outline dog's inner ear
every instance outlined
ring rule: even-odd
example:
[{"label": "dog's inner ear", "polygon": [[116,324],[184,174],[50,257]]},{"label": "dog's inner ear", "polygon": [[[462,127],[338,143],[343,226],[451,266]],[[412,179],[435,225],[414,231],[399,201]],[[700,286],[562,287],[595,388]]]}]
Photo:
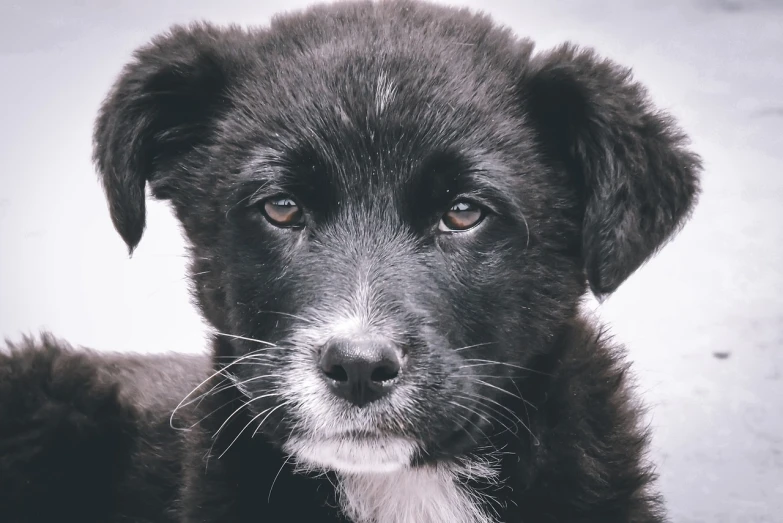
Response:
[{"label": "dog's inner ear", "polygon": [[698,191],[699,158],[687,149],[687,139],[670,118],[653,107],[643,87],[631,79],[630,71],[610,61],[600,59],[592,52],[566,45],[532,59],[520,84],[526,115],[536,131],[543,152],[553,167],[567,170],[580,195],[583,208],[582,233],[582,255],[586,277],[594,293],[600,297],[612,292],[674,234],[691,210]]},{"label": "dog's inner ear", "polygon": [[140,240],[145,226],[145,185],[149,181],[157,198],[171,198],[173,190],[181,191],[188,184],[175,178],[183,175],[177,171],[185,155],[207,142],[212,122],[226,102],[223,96],[229,80],[227,72],[231,58],[223,56],[221,42],[227,34],[209,26],[194,26],[190,28],[176,28],[135,53],[135,60],[126,66],[103,105],[96,123],[94,135],[94,157],[107,197],[113,223],[132,252]]}]

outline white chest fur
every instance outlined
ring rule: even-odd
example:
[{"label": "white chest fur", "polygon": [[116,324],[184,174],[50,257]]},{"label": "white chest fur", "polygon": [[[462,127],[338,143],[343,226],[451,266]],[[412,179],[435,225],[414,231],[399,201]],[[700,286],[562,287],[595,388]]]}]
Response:
[{"label": "white chest fur", "polygon": [[495,475],[494,471],[485,467],[460,467],[440,465],[429,467],[407,469],[386,473],[340,474],[339,499],[343,512],[355,523],[495,523],[496,519],[486,508],[487,496],[467,487],[466,480],[473,474],[489,479]]}]

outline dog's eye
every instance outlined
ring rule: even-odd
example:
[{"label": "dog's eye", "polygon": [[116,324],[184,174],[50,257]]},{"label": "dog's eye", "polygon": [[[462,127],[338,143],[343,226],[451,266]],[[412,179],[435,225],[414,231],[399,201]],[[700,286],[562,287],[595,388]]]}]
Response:
[{"label": "dog's eye", "polygon": [[484,218],[485,212],[483,208],[473,203],[466,201],[458,201],[443,215],[439,224],[439,229],[446,232],[463,231],[467,230],[477,225]]},{"label": "dog's eye", "polygon": [[286,197],[275,197],[263,201],[263,212],[268,221],[272,224],[278,227],[293,227],[300,226],[303,221],[303,213],[299,205],[293,199]]}]

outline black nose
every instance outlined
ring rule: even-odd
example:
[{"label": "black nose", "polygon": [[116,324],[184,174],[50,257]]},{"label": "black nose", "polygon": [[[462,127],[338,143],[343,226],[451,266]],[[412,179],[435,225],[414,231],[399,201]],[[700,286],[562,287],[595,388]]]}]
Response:
[{"label": "black nose", "polygon": [[354,340],[334,339],[325,345],[321,354],[320,367],[331,387],[337,395],[359,406],[363,406],[382,397],[392,389],[401,370],[401,354],[396,345],[386,340],[371,338],[362,338]]}]

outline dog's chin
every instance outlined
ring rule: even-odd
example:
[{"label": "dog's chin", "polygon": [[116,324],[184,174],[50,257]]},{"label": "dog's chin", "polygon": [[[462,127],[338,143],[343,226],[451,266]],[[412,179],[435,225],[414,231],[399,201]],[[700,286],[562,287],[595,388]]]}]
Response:
[{"label": "dog's chin", "polygon": [[408,438],[393,436],[364,436],[360,437],[345,435],[347,436],[313,437],[292,437],[284,446],[284,450],[294,458],[298,467],[305,470],[323,470],[346,474],[380,474],[393,472],[410,467],[419,447],[415,441]]}]

